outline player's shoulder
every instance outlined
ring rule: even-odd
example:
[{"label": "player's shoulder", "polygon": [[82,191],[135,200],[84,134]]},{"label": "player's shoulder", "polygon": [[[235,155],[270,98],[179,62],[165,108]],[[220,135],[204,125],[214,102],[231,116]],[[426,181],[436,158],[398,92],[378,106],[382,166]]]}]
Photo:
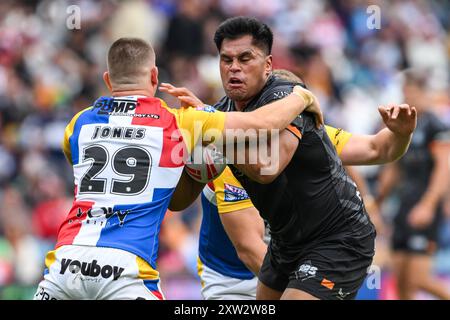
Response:
[{"label": "player's shoulder", "polygon": [[336,127],[329,125],[325,124],[323,127],[329,137],[332,138],[336,139],[337,138],[349,135],[350,137],[351,133],[349,132],[344,130],[344,129]]},{"label": "player's shoulder", "polygon": [[294,82],[283,79],[276,76],[271,76],[268,80],[264,89],[263,88],[261,99],[266,100],[273,101],[281,99],[292,93],[294,86],[298,84]]},{"label": "player's shoulder", "polygon": [[80,118],[80,117],[93,109],[93,106],[89,106],[79,111],[73,116],[72,117],[67,126],[72,127],[73,127]]},{"label": "player's shoulder", "polygon": [[250,102],[245,111],[250,111],[285,97],[292,93],[294,87],[297,83],[282,79],[272,75],[268,79],[265,85],[258,96]]},{"label": "player's shoulder", "polygon": [[418,121],[422,123],[422,127],[434,140],[435,136],[439,136],[446,135],[450,130],[450,129],[445,123],[440,120],[438,116],[434,113],[429,111],[422,113],[422,121]]}]

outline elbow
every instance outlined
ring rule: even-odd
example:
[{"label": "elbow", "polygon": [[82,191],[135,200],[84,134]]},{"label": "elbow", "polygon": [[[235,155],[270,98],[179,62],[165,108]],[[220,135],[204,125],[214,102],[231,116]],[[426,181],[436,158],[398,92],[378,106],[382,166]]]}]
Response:
[{"label": "elbow", "polygon": [[176,212],[177,211],[182,211],[189,207],[189,204],[184,202],[171,202],[168,207],[169,210],[172,211]]},{"label": "elbow", "polygon": [[[268,166],[263,165],[259,163],[258,164],[242,166],[238,166],[239,169],[248,177],[252,180],[258,183],[263,184],[268,184],[272,182],[276,179],[277,175],[275,174],[271,174],[274,170],[270,171]],[[263,173],[267,171],[267,174]]]},{"label": "elbow", "polygon": [[274,167],[270,164],[265,164],[259,163],[256,165],[252,166],[251,171],[249,175],[250,178],[256,182],[262,184],[269,184],[271,183],[277,178],[278,174],[278,167]]},{"label": "elbow", "polygon": [[168,209],[173,212],[175,212],[184,210],[184,208],[177,206],[175,206],[169,205]]},{"label": "elbow", "polygon": [[273,182],[276,178],[276,176],[272,175],[256,175],[258,176],[251,177],[254,181],[260,184],[269,184]]},{"label": "elbow", "polygon": [[265,167],[257,165],[252,167],[252,170],[251,170],[244,173],[251,179],[256,182],[260,184],[269,184],[273,182],[276,178],[277,176],[273,174],[264,174],[265,168]]}]

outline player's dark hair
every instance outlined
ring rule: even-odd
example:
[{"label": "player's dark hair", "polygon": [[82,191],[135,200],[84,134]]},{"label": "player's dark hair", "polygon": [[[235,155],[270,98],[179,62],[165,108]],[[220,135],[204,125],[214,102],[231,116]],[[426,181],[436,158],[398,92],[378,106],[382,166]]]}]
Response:
[{"label": "player's dark hair", "polygon": [[224,39],[229,39],[233,40],[246,35],[251,35],[253,39],[253,44],[263,50],[267,55],[271,54],[273,42],[273,33],[269,27],[255,18],[239,16],[227,19],[222,23],[220,25],[216,31],[214,37],[214,41],[219,51],[220,51],[222,43]]}]

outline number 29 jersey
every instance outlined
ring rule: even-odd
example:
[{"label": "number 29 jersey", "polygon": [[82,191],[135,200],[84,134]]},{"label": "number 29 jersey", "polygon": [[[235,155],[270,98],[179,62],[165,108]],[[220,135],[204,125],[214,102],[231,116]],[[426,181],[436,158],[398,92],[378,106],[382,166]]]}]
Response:
[{"label": "number 29 jersey", "polygon": [[65,245],[77,245],[116,248],[130,252],[145,260],[155,270],[158,247],[158,236],[161,224],[176,186],[182,173],[186,153],[191,151],[192,147],[205,131],[211,129],[223,131],[226,114],[209,109],[199,110],[194,108],[180,109],[169,109],[164,101],[156,98],[132,96],[134,97],[100,97],[93,106],[78,113],[66,127],[63,145],[64,153],[73,166],[75,189],[75,196],[72,208],[60,228],[56,248]]}]

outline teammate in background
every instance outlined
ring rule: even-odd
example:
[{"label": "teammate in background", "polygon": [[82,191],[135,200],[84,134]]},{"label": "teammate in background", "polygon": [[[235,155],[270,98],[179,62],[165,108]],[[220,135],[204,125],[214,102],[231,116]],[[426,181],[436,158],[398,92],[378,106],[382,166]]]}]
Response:
[{"label": "teammate in background", "polygon": [[[306,108],[321,117],[314,95],[299,86],[295,93],[278,102],[249,114],[237,113],[227,114],[213,110],[204,111],[192,108],[171,109],[161,100],[153,97],[158,85],[158,70],[155,64],[155,54],[150,44],[138,38],[121,38],[113,43],[108,52],[108,70],[104,75],[104,80],[112,96],[99,98],[92,106],[78,113],[66,127],[63,145],[64,154],[73,166],[75,183],[75,197],[72,208],[59,230],[56,248],[48,253],[45,259],[47,269],[35,295],[35,299],[163,299],[159,284],[159,274],[155,267],[158,248],[158,235],[160,226],[184,167],[185,151],[190,152],[198,141],[203,141],[211,128],[225,135],[225,129],[283,129]],[[194,136],[195,127],[200,130],[199,136]]]},{"label": "teammate in background", "polygon": [[[261,105],[261,101],[273,100],[290,92],[293,84],[280,83],[271,74],[271,58],[270,54],[271,40],[271,34],[270,29],[255,20],[243,18],[237,18],[225,22],[222,26],[228,24],[228,33],[216,43],[221,53],[221,73],[224,86],[228,96],[220,101],[218,106],[223,110],[251,110]],[[379,110],[390,129],[382,130],[379,134],[372,136],[363,136],[353,138],[356,148],[349,152],[349,162],[356,163],[364,159],[369,163],[380,163],[394,160],[401,156],[409,144],[411,133],[415,125],[415,112],[406,106],[392,108],[392,114],[386,107]],[[314,279],[308,282],[312,287],[293,291],[288,289],[284,298],[350,298],[354,296],[365,274],[365,267],[360,265],[355,268],[354,278],[347,282],[347,287],[352,287],[351,292],[344,292],[342,288],[333,291],[334,282],[317,283],[318,277],[308,277]],[[165,85],[165,91],[191,103],[196,99],[188,90]],[[263,298],[279,298],[286,287],[288,274],[280,276],[274,285],[282,289],[267,293]],[[267,201],[276,197],[280,190],[286,190],[285,186],[277,187],[265,194]],[[365,262],[366,267],[370,266],[371,254],[356,251],[351,254],[359,255]],[[289,146],[292,141],[288,141],[288,145],[282,145],[281,154],[283,154],[283,146],[292,151],[292,145],[296,148],[299,141],[295,141]],[[258,230],[252,233],[261,236],[261,224],[257,224]],[[302,133],[294,128],[290,128],[298,138]],[[243,189],[240,187],[233,189],[243,197]],[[291,277],[292,286],[303,285]],[[330,273],[334,273],[336,268],[329,268]],[[266,217],[265,209],[259,213]],[[250,197],[257,196],[258,192],[254,192]],[[227,189],[223,187],[225,198]],[[313,165],[307,167],[314,171]],[[288,224],[283,225],[287,228],[292,227]],[[327,288],[324,292],[320,286]],[[369,238],[371,231],[367,229]],[[329,250],[327,254],[331,254],[333,250]],[[315,270],[315,266],[307,265]],[[326,151],[333,153],[330,148]],[[259,248],[263,247],[259,242]],[[342,262],[341,267],[346,263]]]},{"label": "teammate in background", "polygon": [[408,152],[397,162],[386,166],[380,176],[378,191],[378,200],[380,204],[391,192],[394,186],[398,186],[398,195],[401,203],[394,219],[392,241],[394,267],[397,283],[397,288],[400,299],[414,299],[419,290],[425,291],[441,299],[450,299],[450,294],[442,282],[435,278],[432,271],[432,257],[436,247],[439,228],[443,220],[442,201],[448,189],[449,177],[450,132],[430,110],[426,87],[427,83],[425,76],[416,71],[405,71],[405,82],[403,88],[404,96],[407,103],[414,103],[418,112],[418,123]]}]

